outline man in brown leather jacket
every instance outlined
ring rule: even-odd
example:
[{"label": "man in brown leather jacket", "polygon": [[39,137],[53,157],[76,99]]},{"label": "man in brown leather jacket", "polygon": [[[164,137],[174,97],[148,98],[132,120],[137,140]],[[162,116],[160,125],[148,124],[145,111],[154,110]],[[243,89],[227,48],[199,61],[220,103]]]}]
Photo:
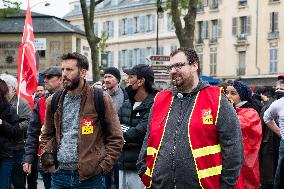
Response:
[{"label": "man in brown leather jacket", "polygon": [[86,57],[78,53],[69,53],[62,56],[62,75],[64,91],[60,97],[57,109],[53,115],[51,104],[52,96],[47,99],[47,104],[45,124],[43,129],[41,138],[43,143],[42,147],[43,151],[42,160],[42,166],[52,172],[52,187],[57,188],[88,188],[105,189],[104,174],[110,171],[115,161],[119,155],[123,145],[123,137],[118,117],[110,96],[104,92],[103,95],[105,110],[105,116],[104,125],[101,125],[94,104],[94,92],[92,88],[86,84],[85,78],[88,67],[88,61]]}]

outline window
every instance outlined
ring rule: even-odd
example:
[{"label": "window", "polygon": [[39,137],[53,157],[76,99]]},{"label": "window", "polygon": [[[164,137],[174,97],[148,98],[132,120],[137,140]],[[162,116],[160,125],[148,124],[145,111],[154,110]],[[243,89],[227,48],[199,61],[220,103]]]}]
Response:
[{"label": "window", "polygon": [[127,22],[126,24],[127,19],[125,17],[123,20],[122,18],[119,22],[119,36],[122,36],[127,34],[127,29],[126,31],[127,27],[126,26]]},{"label": "window", "polygon": [[172,16],[169,14],[167,14],[167,27],[168,31],[173,31],[175,27],[174,28],[174,24],[172,20]]},{"label": "window", "polygon": [[274,32],[278,31],[278,12],[271,12],[270,15],[270,32]]},{"label": "window", "polygon": [[211,29],[212,36],[211,37],[210,42],[214,43],[217,42],[218,36],[218,20],[212,20],[211,23],[212,28]]},{"label": "window", "polygon": [[239,6],[246,6],[247,4],[247,0],[239,0]]},{"label": "window", "polygon": [[103,32],[104,30],[107,34],[109,38],[113,37],[114,31],[113,33],[114,25],[113,21],[107,21],[103,23]]},{"label": "window", "polygon": [[126,58],[126,54],[127,50],[121,50],[120,57],[120,64],[122,68],[126,68],[127,67]]},{"label": "window", "polygon": [[217,53],[215,52],[211,53],[210,54],[210,76],[216,76],[217,68]]},{"label": "window", "polygon": [[112,67],[113,65],[113,52],[109,51],[106,52],[107,56],[107,62],[106,63],[107,67]]},{"label": "window", "polygon": [[139,31],[142,33],[144,33],[146,29],[146,16],[140,16],[139,19]]},{"label": "window", "polygon": [[76,4],[75,6],[74,4],[74,11],[79,11],[80,9],[80,5]]},{"label": "window", "polygon": [[144,64],[145,62],[145,48],[141,48],[140,51],[140,58],[139,62],[140,64]]},{"label": "window", "polygon": [[97,37],[98,37],[99,33],[99,24],[98,23],[94,23],[94,32]]},{"label": "window", "polygon": [[269,51],[270,56],[269,61],[270,61],[269,65],[270,67],[269,69],[270,73],[277,73],[278,71],[277,72],[278,68],[277,70],[278,58],[278,50],[277,48],[273,48],[269,50],[270,52]]},{"label": "window", "polygon": [[173,52],[177,50],[177,45],[176,44],[172,44],[171,47],[171,52]]},{"label": "window", "polygon": [[211,0],[210,10],[211,9],[218,9],[219,4],[219,0]]},{"label": "window", "polygon": [[204,2],[203,1],[199,1],[197,5],[197,12],[204,12]]},{"label": "window", "polygon": [[246,40],[246,38],[251,32],[251,17],[249,16],[243,16],[241,17],[237,17],[233,18],[232,23],[232,33],[233,35],[238,37],[239,40]]},{"label": "window", "polygon": [[153,15],[146,15],[146,32],[149,32],[154,31],[155,25],[155,16]]},{"label": "window", "polygon": [[140,63],[140,49],[139,48],[135,48],[133,52],[133,66],[134,66]]},{"label": "window", "polygon": [[198,24],[198,43],[203,43],[204,39],[207,39],[208,37],[208,22],[206,21],[199,21]]},{"label": "window", "polygon": [[237,74],[238,76],[242,76],[246,74],[245,70],[246,66],[246,52],[244,51],[240,51],[239,54],[239,64],[237,70]]}]

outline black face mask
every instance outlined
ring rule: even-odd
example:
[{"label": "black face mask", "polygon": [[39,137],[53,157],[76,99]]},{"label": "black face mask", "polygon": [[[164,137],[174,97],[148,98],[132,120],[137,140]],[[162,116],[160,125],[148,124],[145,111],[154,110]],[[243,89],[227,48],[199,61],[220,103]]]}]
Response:
[{"label": "black face mask", "polygon": [[127,93],[130,100],[134,100],[134,98],[137,93],[138,89],[134,90],[132,87],[132,85],[130,85],[126,87],[125,90]]},{"label": "black face mask", "polygon": [[280,99],[280,98],[284,97],[284,91],[282,90],[276,90],[275,95],[276,99]]}]

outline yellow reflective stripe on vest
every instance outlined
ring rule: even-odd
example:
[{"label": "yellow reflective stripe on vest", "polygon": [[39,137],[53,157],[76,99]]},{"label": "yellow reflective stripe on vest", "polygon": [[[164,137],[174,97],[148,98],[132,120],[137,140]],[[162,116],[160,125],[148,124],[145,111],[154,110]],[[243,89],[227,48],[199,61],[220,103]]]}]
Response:
[{"label": "yellow reflective stripe on vest", "polygon": [[219,144],[218,145],[210,146],[202,147],[204,148],[195,149],[192,151],[194,159],[195,158],[201,157],[203,156],[210,155],[214,154],[219,153],[221,152],[221,148]]},{"label": "yellow reflective stripe on vest", "polygon": [[150,156],[154,156],[158,151],[158,150],[152,147],[148,147],[147,150],[147,155]]},{"label": "yellow reflective stripe on vest", "polygon": [[152,177],[150,169],[147,167],[147,169],[145,173],[147,176]]},{"label": "yellow reflective stripe on vest", "polygon": [[221,174],[222,166],[221,164],[220,166],[212,167],[207,169],[201,170],[198,171],[199,180],[200,179],[201,179],[216,175],[220,175]]}]

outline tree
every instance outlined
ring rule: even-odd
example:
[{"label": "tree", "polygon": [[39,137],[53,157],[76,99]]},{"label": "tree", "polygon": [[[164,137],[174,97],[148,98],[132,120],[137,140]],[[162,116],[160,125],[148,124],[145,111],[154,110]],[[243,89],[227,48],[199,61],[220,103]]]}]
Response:
[{"label": "tree", "polygon": [[85,31],[87,39],[88,42],[91,50],[92,70],[93,76],[93,80],[94,82],[99,80],[100,75],[99,64],[99,50],[98,45],[100,41],[100,39],[94,32],[94,27],[93,25],[95,9],[97,5],[104,1],[105,0],[90,0],[90,4],[88,8],[86,1],[87,0],[80,0],[81,7],[84,23]]},{"label": "tree", "polygon": [[[195,21],[196,17],[197,7],[199,0],[167,0],[167,7],[169,8],[175,28],[175,32],[178,39],[181,47],[185,47],[194,48],[194,41]],[[183,26],[181,18],[182,16],[184,21],[184,26]]]},{"label": "tree", "polygon": [[20,9],[20,5],[21,3],[16,0],[0,0],[0,6],[1,4],[3,8],[0,9],[0,19],[3,19],[9,16],[16,15],[18,14]]}]

